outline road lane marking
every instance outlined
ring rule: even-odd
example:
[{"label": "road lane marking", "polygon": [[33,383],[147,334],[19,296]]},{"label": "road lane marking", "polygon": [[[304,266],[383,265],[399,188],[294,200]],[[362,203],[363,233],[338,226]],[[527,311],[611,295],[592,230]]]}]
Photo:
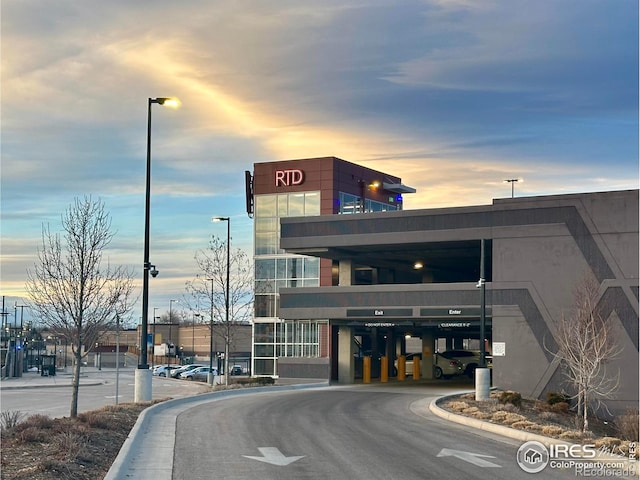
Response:
[{"label": "road lane marking", "polygon": [[259,447],[258,449],[262,455],[261,457],[257,456],[253,456],[243,455],[244,457],[279,466],[286,466],[304,457],[305,456],[296,456],[286,457],[278,448],[272,447]]},{"label": "road lane marking", "polygon": [[494,456],[486,455],[475,453],[443,448],[437,456],[438,457],[450,457],[452,456],[473,464],[480,467],[487,468],[501,468],[501,466],[497,464],[488,461],[479,457],[490,458],[497,458]]}]

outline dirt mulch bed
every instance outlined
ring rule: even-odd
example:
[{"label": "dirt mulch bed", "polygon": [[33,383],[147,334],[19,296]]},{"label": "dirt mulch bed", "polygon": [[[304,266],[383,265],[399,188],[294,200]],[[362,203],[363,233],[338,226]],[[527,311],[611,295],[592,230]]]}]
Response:
[{"label": "dirt mulch bed", "polygon": [[0,478],[10,480],[93,480],[104,478],[137,420],[140,413],[155,402],[144,403],[130,403],[107,407],[78,415],[74,420],[68,417],[53,419],[44,415],[33,415],[24,419],[19,418],[9,419],[3,416],[2,445],[0,457]]},{"label": "dirt mulch bed", "polygon": [[585,433],[581,431],[581,419],[571,410],[568,402],[556,397],[547,402],[523,398],[515,392],[492,391],[489,400],[476,402],[474,393],[470,393],[448,398],[438,403],[438,406],[453,413],[508,427],[574,443],[593,443],[598,448],[616,454],[627,455],[630,442],[638,439],[638,410],[628,412],[608,422],[594,417],[589,418],[589,432]]}]

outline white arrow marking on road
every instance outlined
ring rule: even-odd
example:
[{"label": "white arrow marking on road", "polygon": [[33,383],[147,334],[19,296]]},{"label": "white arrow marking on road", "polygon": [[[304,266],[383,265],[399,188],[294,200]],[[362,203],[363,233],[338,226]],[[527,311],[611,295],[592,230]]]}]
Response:
[{"label": "white arrow marking on road", "polygon": [[497,458],[493,456],[474,453],[455,450],[445,448],[441,450],[437,457],[445,457],[452,456],[473,464],[480,467],[486,467],[501,468],[501,466],[478,457],[493,458]]},{"label": "white arrow marking on road", "polygon": [[259,447],[258,449],[263,456],[261,457],[255,456],[251,456],[243,455],[244,457],[275,465],[281,466],[285,466],[290,464],[304,457],[305,456],[298,456],[286,457],[280,452],[278,448],[272,447]]}]

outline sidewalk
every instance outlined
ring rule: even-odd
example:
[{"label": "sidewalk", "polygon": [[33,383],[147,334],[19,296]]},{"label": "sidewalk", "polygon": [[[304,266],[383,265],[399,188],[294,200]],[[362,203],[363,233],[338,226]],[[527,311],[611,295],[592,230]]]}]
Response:
[{"label": "sidewalk", "polygon": [[[72,367],[58,369],[55,376],[42,376],[40,372],[24,372],[21,377],[12,377],[2,378],[0,382],[0,389],[40,388],[45,387],[72,387],[73,372]],[[80,374],[80,385],[84,386],[91,385],[99,385],[105,383],[104,376],[108,376],[110,372],[100,370],[94,367],[82,367]],[[108,369],[114,371],[116,369]]]}]

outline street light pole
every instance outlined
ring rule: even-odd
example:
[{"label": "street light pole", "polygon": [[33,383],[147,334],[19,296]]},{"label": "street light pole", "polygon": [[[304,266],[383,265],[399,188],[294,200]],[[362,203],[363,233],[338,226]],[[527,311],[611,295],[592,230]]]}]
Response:
[{"label": "street light pole", "polygon": [[506,183],[510,183],[511,185],[511,198],[514,198],[514,185],[515,183],[520,181],[520,179],[507,179],[503,181]]},{"label": "street light pole", "polygon": [[170,300],[169,322],[169,333],[167,349],[168,349],[168,359],[169,359],[168,363],[170,366],[171,362],[170,360],[171,356],[171,348],[172,326],[172,303],[178,301],[177,300]]},{"label": "street light pole", "polygon": [[210,317],[210,344],[209,355],[210,359],[209,364],[209,371],[207,377],[209,385],[213,385],[214,378],[213,371],[214,340],[214,320],[213,322],[214,314],[214,278],[207,278],[208,281],[211,281],[211,294]]},{"label": "street light pole", "polygon": [[230,279],[230,217],[213,217],[212,221],[216,222],[221,221],[227,221],[227,231],[226,274],[225,297],[225,356],[224,363],[225,385],[228,385],[229,369],[229,338],[230,334],[229,315],[229,307],[230,287],[229,283]]},{"label": "street light pole", "polygon": [[[155,98],[148,98],[147,146],[146,171],[145,196],[145,219],[144,242],[143,277],[142,306],[141,333],[139,357],[138,366],[135,373],[135,387],[134,400],[136,403],[150,401],[152,397],[152,372],[149,370],[147,352],[149,283],[149,274],[152,267],[149,260],[150,228],[150,207],[151,185],[151,108],[152,104],[172,106],[177,106],[177,100],[165,97]],[[158,274],[153,266],[155,272],[154,276]]]},{"label": "street light pole", "polygon": [[193,314],[192,331],[192,350],[193,360],[195,363],[195,319],[200,317],[200,313],[195,313]]}]

